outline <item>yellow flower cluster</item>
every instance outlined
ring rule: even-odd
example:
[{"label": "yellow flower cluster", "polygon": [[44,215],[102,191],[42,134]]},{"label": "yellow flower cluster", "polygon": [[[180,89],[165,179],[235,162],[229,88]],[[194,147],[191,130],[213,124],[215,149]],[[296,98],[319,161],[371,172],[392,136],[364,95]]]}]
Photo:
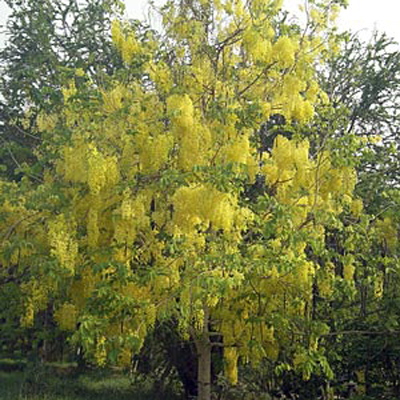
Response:
[{"label": "yellow flower cluster", "polygon": [[349,282],[353,282],[354,277],[355,267],[354,265],[350,263],[346,263],[343,267],[343,275],[345,280]]},{"label": "yellow flower cluster", "polygon": [[295,55],[297,50],[297,46],[292,39],[286,36],[281,36],[272,47],[272,55],[273,59],[277,61],[282,68],[288,68],[294,64],[295,60]]},{"label": "yellow flower cluster", "polygon": [[319,194],[325,200],[335,195],[340,194],[346,199],[348,195],[351,203],[351,196],[356,184],[356,173],[354,169],[347,166],[335,168],[332,164],[329,152],[321,152],[318,156],[317,164],[315,169],[316,173],[316,185],[319,190]]},{"label": "yellow flower cluster", "polygon": [[105,336],[100,336],[97,341],[96,346],[95,354],[94,354],[96,362],[99,366],[103,366],[106,364],[107,358],[106,338]]},{"label": "yellow flower cluster", "polygon": [[324,267],[319,270],[318,273],[318,285],[319,293],[324,297],[329,297],[333,292],[333,283],[335,276],[335,267],[333,263],[329,262],[327,262]]},{"label": "yellow flower cluster", "polygon": [[249,139],[247,135],[242,135],[235,138],[232,143],[228,145],[225,151],[226,157],[226,162],[232,162],[242,164],[247,164],[249,157],[250,146]]},{"label": "yellow flower cluster", "polygon": [[75,279],[70,288],[69,293],[71,297],[73,304],[76,305],[77,309],[81,310],[84,308],[86,301],[90,296],[95,287],[96,283],[99,281],[99,277],[94,275],[89,268],[81,271],[80,279]]},{"label": "yellow flower cluster", "polygon": [[166,64],[162,62],[155,63],[152,61],[148,62],[147,70],[150,78],[162,92],[169,92],[173,86],[173,79],[170,70]]},{"label": "yellow flower cluster", "polygon": [[[309,121],[314,116],[314,110],[313,103],[316,102],[319,91],[319,87],[315,85],[315,81],[313,81],[308,93],[307,90],[307,81],[302,77],[295,75],[288,75],[284,77],[280,91],[276,96],[274,100],[274,105],[282,110],[282,112],[290,121],[293,117],[298,121],[304,123]],[[306,98],[304,98],[303,92],[306,92]]]},{"label": "yellow flower cluster", "polygon": [[346,281],[351,282],[353,282],[355,270],[355,263],[354,256],[351,254],[346,254],[343,258],[343,277]]},{"label": "yellow flower cluster", "polygon": [[181,169],[185,170],[189,170],[195,165],[201,165],[207,157],[208,151],[210,147],[212,139],[210,131],[207,126],[198,122],[195,117],[195,110],[191,98],[187,95],[172,95],[167,100],[168,115],[170,116],[172,125],[171,130],[179,150],[178,157],[178,164]]},{"label": "yellow flower cluster", "polygon": [[[317,208],[337,214],[342,211],[342,203],[347,201],[352,204],[351,194],[356,184],[356,173],[351,167],[333,167],[329,152],[321,152],[314,161],[309,158],[309,145],[307,141],[291,141],[279,135],[275,141],[271,155],[265,155],[264,164],[261,168],[261,172],[265,175],[268,185],[276,188],[278,199],[282,202],[297,207],[293,217],[299,225],[305,220],[310,211]],[[360,204],[356,203],[354,205],[359,212]]]},{"label": "yellow flower cluster", "polygon": [[121,292],[126,296],[136,299],[141,300],[141,299],[145,300],[149,298],[150,294],[150,288],[146,286],[140,286],[134,283],[128,283],[127,285],[123,286]]},{"label": "yellow flower cluster", "polygon": [[302,285],[308,286],[312,281],[312,279],[315,274],[315,268],[313,263],[305,260],[302,262],[300,261],[297,266],[295,274],[297,279],[297,282],[301,284]]},{"label": "yellow flower cluster", "polygon": [[120,208],[115,213],[115,215],[119,215],[120,218],[115,218],[114,223],[114,240],[116,244],[114,255],[115,260],[122,262],[126,262],[130,260],[132,254],[131,249],[136,237],[137,231],[141,228],[145,229],[149,224],[149,220],[146,214],[146,205],[148,202],[146,196],[140,195],[133,199],[129,190],[125,190]]},{"label": "yellow flower cluster", "polygon": [[113,43],[120,52],[123,60],[125,63],[130,64],[136,55],[140,53],[141,49],[139,44],[136,39],[133,33],[131,32],[127,35],[123,34],[121,23],[117,20],[112,21],[112,26],[111,30]]},{"label": "yellow flower cluster", "polygon": [[23,313],[20,320],[22,326],[27,327],[31,327],[34,322],[35,312],[46,309],[48,302],[48,298],[49,292],[51,288],[48,281],[40,282],[32,280],[21,284],[21,291],[23,295]]},{"label": "yellow flower cluster", "polygon": [[158,170],[164,165],[165,165],[168,159],[169,153],[173,146],[173,139],[171,135],[167,134],[161,134],[153,137],[143,134],[144,138],[138,138],[138,148],[140,164],[140,168],[142,172],[146,173],[150,173]]},{"label": "yellow flower cluster", "polygon": [[102,96],[103,97],[104,111],[111,114],[119,110],[123,107],[124,101],[128,101],[130,93],[123,85],[118,85],[110,91],[103,91]]},{"label": "yellow flower cluster", "polygon": [[72,331],[76,329],[77,317],[77,310],[74,304],[70,303],[63,303],[54,313],[54,317],[61,330]]},{"label": "yellow flower cluster", "polygon": [[251,29],[246,30],[243,36],[243,43],[244,47],[253,61],[256,62],[261,61],[259,62],[267,63],[271,62],[273,55],[272,51],[273,47],[270,39],[262,37],[254,28],[249,28]]},{"label": "yellow flower cluster", "polygon": [[131,368],[132,366],[132,350],[129,348],[124,347],[120,352],[118,358],[118,364],[123,366],[127,368]]},{"label": "yellow flower cluster", "polygon": [[378,236],[385,244],[389,250],[393,251],[397,247],[398,239],[396,226],[394,222],[391,217],[386,217],[382,220],[378,220],[376,224],[376,229]]},{"label": "yellow flower cluster", "polygon": [[[274,327],[270,326],[263,322],[258,322],[254,324],[249,322],[250,315],[259,316],[259,307],[249,303],[247,305],[241,304],[241,311],[240,315],[233,313],[228,304],[231,304],[234,308],[236,305],[231,303],[226,299],[228,303],[224,310],[218,309],[215,316],[223,321],[220,330],[224,338],[224,343],[227,347],[224,348],[224,371],[225,375],[233,385],[237,382],[237,361],[240,356],[246,358],[251,357],[251,362],[257,364],[266,356],[271,359],[276,360],[279,353],[279,346],[275,337]],[[272,304],[275,308],[278,297],[273,289],[269,293],[271,296],[268,302],[268,307],[264,308],[264,312],[269,312]],[[255,349],[252,347],[255,341],[263,347],[264,351],[260,353],[259,348]],[[276,281],[272,284],[271,288],[277,288]],[[263,291],[263,295],[267,294]]]},{"label": "yellow flower cluster", "polygon": [[213,187],[209,186],[198,185],[193,187],[182,187],[178,189],[173,198],[174,212],[173,221],[177,230],[183,233],[191,233],[199,224],[206,230],[211,222],[214,230],[223,229],[228,232],[232,230],[236,208],[236,200],[229,194],[220,192]]},{"label": "yellow flower cluster", "polygon": [[192,167],[196,165],[202,165],[206,161],[211,140],[211,136],[210,132],[207,127],[196,124],[190,134],[191,135],[185,135],[180,141],[178,160],[178,165],[184,170],[191,170]]},{"label": "yellow flower cluster", "polygon": [[[279,135],[276,139],[272,151],[271,156],[265,155],[264,164],[260,171],[266,176],[268,184],[272,186],[277,185],[279,199],[286,202],[290,200],[290,198],[295,199],[298,203],[298,189],[306,187],[310,185],[310,178],[312,174],[312,164],[309,158],[309,146],[308,142],[304,140],[299,142],[291,141],[284,137]],[[299,206],[305,205],[300,201]]]},{"label": "yellow flower cluster", "polygon": [[74,237],[75,228],[74,230],[75,223],[68,221],[66,221],[64,215],[60,214],[48,223],[48,238],[51,249],[51,254],[56,257],[62,267],[70,274],[74,274],[75,272],[76,261],[78,253],[78,244]]},{"label": "yellow flower cluster", "polygon": [[34,322],[35,310],[33,303],[30,299],[26,301],[25,301],[23,313],[20,319],[21,326],[24,327],[32,327]]},{"label": "yellow flower cluster", "polygon": [[384,275],[382,272],[378,272],[374,279],[374,296],[377,298],[381,298],[383,294],[384,290]]},{"label": "yellow flower cluster", "polygon": [[238,356],[237,349],[234,347],[225,347],[224,350],[224,374],[228,381],[233,385],[237,384],[238,378],[238,367],[237,369]]},{"label": "yellow flower cluster", "polygon": [[87,153],[87,145],[83,137],[79,136],[75,136],[73,139],[73,143],[72,146],[65,146],[63,150],[63,162],[58,164],[57,168],[58,172],[64,175],[67,181],[76,182],[87,182],[87,176],[88,178],[87,169],[87,161],[86,157]]},{"label": "yellow flower cluster", "polygon": [[170,116],[171,120],[174,125],[176,129],[175,131],[179,139],[186,135],[190,135],[192,129],[194,124],[194,109],[192,101],[186,93],[185,95],[174,95],[170,96],[167,100],[167,109]]},{"label": "yellow flower cluster", "polygon": [[363,203],[361,199],[356,199],[352,200],[350,208],[352,214],[356,217],[360,217],[361,214],[363,209]]},{"label": "yellow flower cluster", "polygon": [[120,177],[118,166],[118,161],[115,156],[108,156],[103,154],[92,144],[87,142],[84,136],[80,135],[76,135],[73,139],[72,146],[64,146],[63,157],[58,166],[58,171],[64,174],[65,178],[69,181],[87,183],[93,195],[98,195],[103,188],[107,186],[111,186],[115,184],[119,181]]},{"label": "yellow flower cluster", "polygon": [[76,95],[77,91],[76,85],[74,80],[71,80],[68,85],[68,86],[62,88],[63,98],[64,98],[64,102],[67,103],[72,96]]},{"label": "yellow flower cluster", "polygon": [[88,150],[87,158],[88,168],[88,183],[91,193],[97,196],[103,188],[107,185],[113,185],[119,181],[119,177],[118,162],[115,157],[110,157],[104,156],[94,145],[89,145],[87,150]]},{"label": "yellow flower cluster", "polygon": [[36,120],[37,127],[40,132],[45,132],[45,131],[49,132],[53,131],[57,124],[58,120],[58,116],[54,114],[46,114],[42,112],[38,116]]}]

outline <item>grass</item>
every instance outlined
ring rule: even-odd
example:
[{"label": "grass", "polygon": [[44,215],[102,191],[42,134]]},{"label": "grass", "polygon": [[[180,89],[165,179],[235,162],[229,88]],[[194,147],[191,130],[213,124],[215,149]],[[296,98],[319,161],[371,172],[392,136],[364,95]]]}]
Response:
[{"label": "grass", "polygon": [[0,371],[10,372],[13,371],[21,371],[26,368],[27,364],[26,360],[21,359],[1,358],[0,359]]},{"label": "grass", "polygon": [[0,371],[0,400],[114,400],[155,400],[159,399],[166,400],[177,400],[180,398],[170,390],[157,391],[151,383],[144,380],[139,384],[132,385],[131,380],[123,374],[110,371],[90,371],[84,374],[77,376],[59,376],[53,373],[32,370],[28,369],[24,371]]}]

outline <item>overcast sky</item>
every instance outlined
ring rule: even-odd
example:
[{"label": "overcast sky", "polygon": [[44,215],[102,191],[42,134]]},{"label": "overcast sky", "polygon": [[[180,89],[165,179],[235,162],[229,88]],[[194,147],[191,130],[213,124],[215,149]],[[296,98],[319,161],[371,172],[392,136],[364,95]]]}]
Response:
[{"label": "overcast sky", "polygon": [[[380,31],[385,31],[389,36],[393,37],[400,43],[400,0],[350,0],[350,4],[348,8],[342,12],[339,21],[339,27],[344,30],[350,29],[353,31],[360,31],[364,38],[369,38],[372,30],[376,28]],[[126,0],[127,12],[130,17],[144,18],[146,14],[146,8],[147,0]],[[284,4],[291,9],[297,11],[298,4],[304,3],[304,0],[285,0]],[[162,0],[157,1],[162,2]]]},{"label": "overcast sky", "polygon": [[[400,0],[350,0],[350,5],[347,10],[343,11],[339,21],[340,28],[345,29],[350,29],[354,31],[361,31],[364,38],[369,38],[371,31],[375,28],[381,31],[385,31],[388,35],[393,37],[400,43]],[[130,18],[136,18],[143,19],[146,15],[146,8],[147,0],[124,0],[127,7],[127,13]],[[0,0],[0,26],[5,24],[8,14],[8,9],[4,0]],[[292,9],[296,9],[296,4],[305,0],[285,0],[285,3]],[[4,42],[4,35],[0,33],[0,47]],[[158,0],[159,4],[164,0]]]}]

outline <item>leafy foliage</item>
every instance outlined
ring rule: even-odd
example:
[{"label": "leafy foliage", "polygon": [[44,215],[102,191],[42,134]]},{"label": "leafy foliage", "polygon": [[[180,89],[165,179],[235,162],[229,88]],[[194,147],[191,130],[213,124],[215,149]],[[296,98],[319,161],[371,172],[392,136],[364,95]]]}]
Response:
[{"label": "leafy foliage", "polygon": [[34,164],[38,161],[34,150],[40,145],[41,137],[33,129],[37,115],[42,111],[47,112],[62,103],[61,87],[77,73],[87,73],[98,85],[102,80],[104,75],[112,74],[120,64],[111,42],[110,28],[111,20],[121,13],[123,7],[121,3],[111,0],[78,2],[74,0],[66,1],[16,1],[10,0],[5,3],[10,7],[11,13],[7,26],[7,40],[5,48],[0,52],[2,75],[0,83],[2,98],[0,105],[0,113],[2,121],[1,132],[1,147],[0,154],[2,161],[3,175],[19,178],[25,174],[39,180],[43,166]]},{"label": "leafy foliage", "polygon": [[[279,1],[193,1],[169,2],[160,10],[164,31],[157,33],[117,18],[111,23],[103,3],[97,15],[109,22],[113,48],[105,39],[93,54],[91,36],[79,43],[65,30],[49,32],[66,51],[55,50],[43,40],[45,57],[74,55],[54,61],[54,74],[35,75],[37,84],[17,86],[17,81],[10,79],[8,97],[18,116],[27,102],[33,104],[26,116],[32,136],[41,139],[32,153],[40,169],[20,168],[20,181],[0,180],[1,282],[20,302],[7,317],[33,333],[47,320],[47,329],[69,338],[71,343],[82,347],[87,360],[101,366],[112,364],[132,366],[132,357],[147,345],[159,349],[163,357],[169,350],[152,344],[150,333],[159,326],[174,325],[163,340],[190,341],[189,352],[196,348],[199,400],[210,399],[211,363],[216,371],[224,371],[223,393],[241,397],[241,391],[258,390],[240,380],[239,374],[267,373],[267,390],[277,395],[279,389],[315,398],[344,392],[334,374],[358,381],[358,390],[369,395],[389,381],[397,391],[396,374],[384,376],[374,389],[370,384],[382,366],[397,365],[396,342],[389,338],[397,331],[398,227],[396,176],[388,174],[377,195],[369,195],[368,189],[376,176],[395,168],[396,130],[384,135],[383,144],[373,143],[376,132],[397,123],[397,108],[392,101],[397,89],[397,52],[388,52],[389,41],[378,37],[361,55],[362,44],[354,38],[345,40],[343,51],[338,53],[339,39],[330,28],[340,2],[310,2],[306,28],[288,21]],[[77,16],[77,40],[83,32],[81,9],[72,2],[71,9]],[[380,337],[385,338],[385,359],[373,364],[374,357],[379,358]],[[56,13],[55,4],[44,4],[37,15]],[[375,338],[366,344],[364,335]]]}]

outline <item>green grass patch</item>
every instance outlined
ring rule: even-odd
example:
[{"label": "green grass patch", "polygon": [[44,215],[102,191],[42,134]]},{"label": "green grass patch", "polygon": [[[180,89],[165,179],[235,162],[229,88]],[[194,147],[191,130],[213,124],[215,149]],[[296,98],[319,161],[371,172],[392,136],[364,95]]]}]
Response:
[{"label": "green grass patch", "polygon": [[27,364],[26,360],[22,360],[7,358],[4,358],[0,359],[0,371],[8,372],[17,371],[21,371],[25,369],[27,365]]},{"label": "green grass patch", "polygon": [[0,400],[109,400],[113,399],[124,400],[155,400],[159,399],[168,400],[179,400],[181,397],[170,389],[157,390],[152,382],[142,379],[141,382],[134,385],[129,377],[118,372],[108,371],[90,371],[80,375],[71,374],[64,376],[54,372],[51,368],[41,368],[37,369],[28,367],[26,371],[14,371],[10,372],[0,371]]}]

